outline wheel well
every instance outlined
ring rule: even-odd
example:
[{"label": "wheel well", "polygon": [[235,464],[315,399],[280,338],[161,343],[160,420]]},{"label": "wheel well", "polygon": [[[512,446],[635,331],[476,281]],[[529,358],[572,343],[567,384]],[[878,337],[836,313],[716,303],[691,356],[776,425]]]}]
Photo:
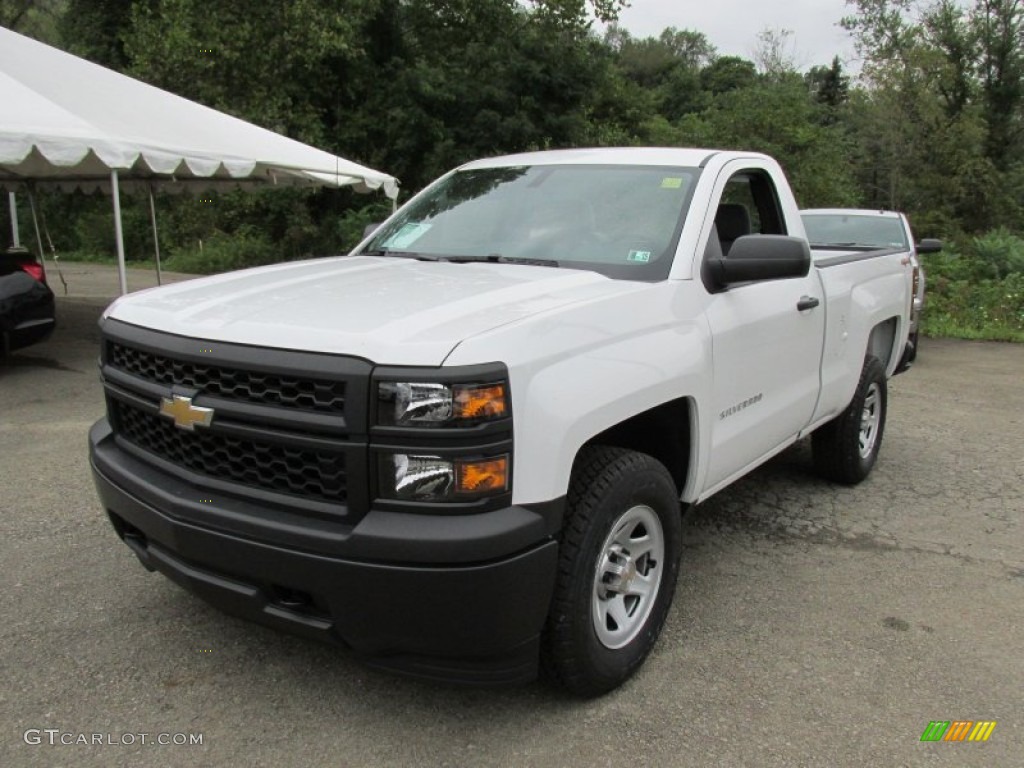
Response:
[{"label": "wheel well", "polygon": [[658,460],[667,468],[675,483],[677,490],[681,495],[686,484],[690,461],[690,447],[692,430],[690,400],[686,398],[679,398],[638,414],[605,430],[587,441],[586,445],[600,444],[624,448],[647,454]]},{"label": "wheel well", "polygon": [[882,363],[884,368],[888,370],[894,351],[894,347],[896,338],[897,318],[893,317],[878,324],[874,327],[869,338],[866,354],[876,356]]}]

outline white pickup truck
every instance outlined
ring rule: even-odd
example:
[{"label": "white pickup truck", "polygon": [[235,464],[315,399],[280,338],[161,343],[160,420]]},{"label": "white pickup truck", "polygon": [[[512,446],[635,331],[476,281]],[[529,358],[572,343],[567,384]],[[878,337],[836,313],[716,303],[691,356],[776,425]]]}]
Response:
[{"label": "white pickup truck", "polygon": [[812,259],[830,259],[840,253],[875,251],[882,249],[892,249],[909,254],[912,270],[912,303],[907,344],[897,372],[905,371],[915,360],[919,346],[919,334],[925,294],[925,271],[920,256],[942,251],[942,242],[936,239],[926,238],[916,242],[906,215],[897,211],[866,209],[805,209],[801,214],[812,252]]},{"label": "white pickup truck", "polygon": [[638,668],[657,639],[675,590],[681,550],[681,508],[707,498],[804,436],[813,435],[815,463],[830,479],[854,484],[871,472],[885,427],[887,386],[907,343],[911,280],[908,253],[893,248],[846,253],[812,262],[797,206],[778,163],[762,154],[713,150],[637,148],[542,152],[477,161],[450,172],[409,201],[347,256],[273,266],[173,285],[120,298],[103,315],[101,365],[108,414],[90,432],[91,460],[99,496],[117,533],[142,562],[229,612],[312,637],[339,641],[373,664],[425,677],[489,683],[532,680],[541,665],[558,683],[583,696],[611,690]]}]

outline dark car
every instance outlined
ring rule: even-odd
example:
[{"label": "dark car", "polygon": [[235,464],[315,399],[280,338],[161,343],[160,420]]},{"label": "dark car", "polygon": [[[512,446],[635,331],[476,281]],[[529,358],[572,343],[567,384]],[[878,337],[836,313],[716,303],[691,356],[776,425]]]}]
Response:
[{"label": "dark car", "polygon": [[51,334],[55,326],[55,308],[54,295],[47,284],[44,266],[26,248],[13,247],[0,252],[0,356],[45,339]]}]

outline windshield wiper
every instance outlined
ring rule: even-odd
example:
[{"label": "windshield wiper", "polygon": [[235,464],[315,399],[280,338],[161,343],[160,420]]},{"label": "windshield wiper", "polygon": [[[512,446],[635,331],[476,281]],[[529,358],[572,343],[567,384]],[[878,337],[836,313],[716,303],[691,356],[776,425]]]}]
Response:
[{"label": "windshield wiper", "polygon": [[409,251],[402,251],[377,249],[363,252],[357,255],[370,256],[392,256],[400,258],[407,258],[425,261],[447,261],[448,257]]},{"label": "windshield wiper", "polygon": [[494,263],[554,267],[556,268],[560,266],[556,260],[516,257],[509,257],[498,254],[490,254],[485,256],[473,255],[452,255],[420,253],[420,252],[377,249],[360,253],[359,255],[370,256],[390,256],[436,262],[467,263]]},{"label": "windshield wiper", "polygon": [[447,257],[446,260],[456,263],[493,263],[537,266],[552,267],[556,268],[560,266],[558,262],[554,260],[546,259],[504,256],[499,254],[490,254],[485,256],[455,256]]}]

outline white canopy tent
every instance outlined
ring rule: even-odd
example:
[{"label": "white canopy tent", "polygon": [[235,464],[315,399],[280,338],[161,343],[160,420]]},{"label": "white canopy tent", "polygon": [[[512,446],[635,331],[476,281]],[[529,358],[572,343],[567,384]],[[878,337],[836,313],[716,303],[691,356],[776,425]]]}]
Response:
[{"label": "white canopy tent", "polygon": [[380,190],[395,201],[399,188],[395,178],[164,91],[11,31],[0,26],[0,187],[12,190],[25,183],[64,190],[105,191],[112,195],[121,292],[127,292],[123,239],[120,224],[120,189],[140,185],[149,191],[155,232],[154,184],[177,191],[219,189],[273,185],[320,187],[350,186],[361,192]]}]

